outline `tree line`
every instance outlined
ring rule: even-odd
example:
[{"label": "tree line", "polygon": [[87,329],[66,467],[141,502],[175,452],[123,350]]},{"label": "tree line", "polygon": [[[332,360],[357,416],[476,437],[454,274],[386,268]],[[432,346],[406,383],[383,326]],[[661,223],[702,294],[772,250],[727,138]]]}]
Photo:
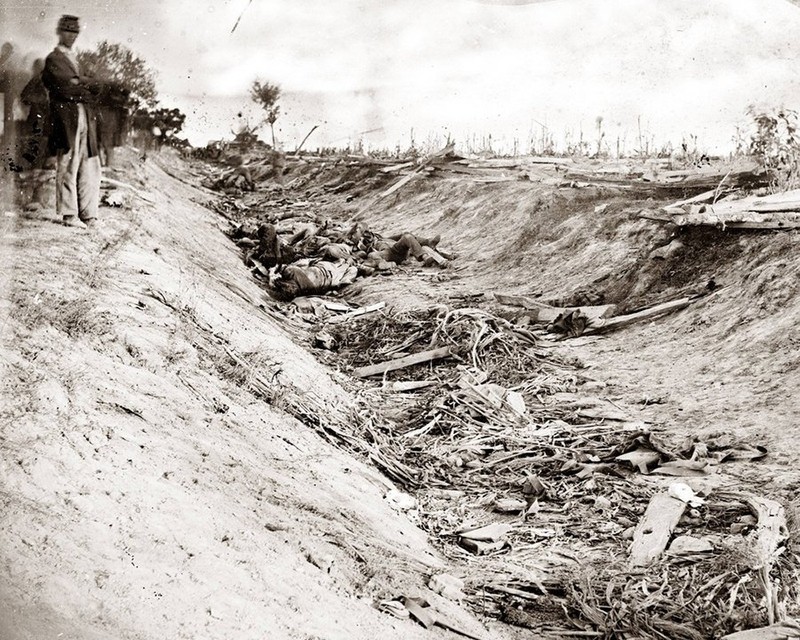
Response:
[{"label": "tree line", "polygon": [[121,44],[101,41],[94,50],[78,50],[77,57],[83,74],[91,77],[109,87],[112,94],[117,96],[117,103],[128,111],[130,128],[150,136],[159,144],[186,144],[176,136],[182,130],[186,116],[178,109],[160,105],[156,89],[156,74],[144,60],[127,47]]},{"label": "tree line", "polygon": [[[110,93],[116,96],[116,103],[128,111],[130,129],[152,136],[158,145],[168,144],[180,146],[189,144],[177,137],[183,128],[186,117],[179,109],[160,105],[156,88],[156,74],[143,59],[126,46],[104,40],[93,50],[78,50],[77,55],[81,69],[85,75],[89,76],[111,88]],[[250,87],[250,98],[264,110],[265,119],[243,132],[255,138],[255,131],[266,123],[270,128],[272,148],[277,148],[275,125],[280,113],[281,88],[277,84],[255,80]]]}]

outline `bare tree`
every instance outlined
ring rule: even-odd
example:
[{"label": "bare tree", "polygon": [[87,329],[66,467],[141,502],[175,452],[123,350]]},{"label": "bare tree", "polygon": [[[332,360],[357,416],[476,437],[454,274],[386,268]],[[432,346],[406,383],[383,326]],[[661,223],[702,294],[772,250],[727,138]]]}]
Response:
[{"label": "bare tree", "polygon": [[276,149],[276,142],[274,130],[274,125],[280,113],[280,109],[278,102],[281,96],[281,90],[278,85],[267,82],[254,81],[250,93],[252,100],[261,106],[266,112],[266,121],[270,125],[272,140],[272,146]]}]

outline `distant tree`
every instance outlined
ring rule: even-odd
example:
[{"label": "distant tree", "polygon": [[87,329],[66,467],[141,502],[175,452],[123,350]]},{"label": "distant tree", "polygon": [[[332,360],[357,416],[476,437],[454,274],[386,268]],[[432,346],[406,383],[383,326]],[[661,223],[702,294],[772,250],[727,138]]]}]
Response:
[{"label": "distant tree", "polygon": [[764,168],[772,172],[774,176],[772,188],[777,191],[784,191],[798,188],[800,184],[800,117],[796,111],[784,108],[765,110],[750,106],[747,111],[753,121],[754,130],[751,136],[749,150],[758,160]]},{"label": "distant tree", "polygon": [[597,116],[595,122],[597,133],[597,147],[595,155],[599,158],[603,151],[603,142],[605,137],[605,133],[603,130],[603,124],[604,120],[603,116]]},{"label": "distant tree", "polygon": [[134,128],[145,133],[147,138],[156,141],[158,148],[166,144],[171,144],[178,139],[177,134],[182,130],[186,116],[177,108],[161,107],[153,110],[141,109],[134,115],[133,124]]},{"label": "distant tree", "polygon": [[276,148],[276,142],[274,130],[274,125],[280,113],[280,109],[278,102],[281,96],[281,90],[278,85],[267,82],[254,81],[250,93],[252,100],[261,106],[266,113],[265,121],[270,125],[273,148]]},{"label": "distant tree", "polygon": [[155,73],[144,60],[124,45],[102,41],[97,46],[96,50],[81,50],[76,54],[83,73],[94,76],[98,80],[122,86],[130,92],[129,107],[134,111],[142,107],[153,108],[157,105],[157,96],[155,84]]},{"label": "distant tree", "polygon": [[153,132],[160,145],[166,143],[171,142],[182,129],[186,116],[178,108],[166,108],[162,107],[151,112]]}]

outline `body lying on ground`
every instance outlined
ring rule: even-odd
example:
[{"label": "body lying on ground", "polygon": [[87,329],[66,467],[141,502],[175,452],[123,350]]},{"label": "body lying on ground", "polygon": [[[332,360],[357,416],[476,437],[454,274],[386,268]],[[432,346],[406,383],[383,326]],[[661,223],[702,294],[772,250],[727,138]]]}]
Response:
[{"label": "body lying on ground", "polygon": [[299,258],[298,254],[292,246],[283,242],[278,235],[275,226],[269,223],[266,223],[259,226],[257,233],[257,237],[258,243],[253,251],[248,254],[246,261],[254,259],[259,261],[264,267],[271,268],[280,265],[290,264]]},{"label": "body lying on ground", "polygon": [[358,275],[358,268],[347,260],[327,261],[320,261],[303,264],[305,261],[290,265],[284,268],[279,277],[273,284],[273,295],[279,299],[288,301],[299,295],[309,295],[325,293],[353,283]]},{"label": "body lying on ground", "polygon": [[440,236],[431,239],[419,238],[409,233],[404,233],[386,239],[380,238],[375,244],[375,250],[367,254],[368,260],[377,261],[381,260],[399,265],[406,261],[411,255],[426,266],[434,266],[435,262],[427,258],[423,247],[435,248],[440,240]]}]

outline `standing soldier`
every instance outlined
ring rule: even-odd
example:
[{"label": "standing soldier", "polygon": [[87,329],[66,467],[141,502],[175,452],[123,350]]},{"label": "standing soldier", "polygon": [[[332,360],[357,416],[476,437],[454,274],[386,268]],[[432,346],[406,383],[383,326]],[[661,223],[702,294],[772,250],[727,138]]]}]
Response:
[{"label": "standing soldier", "polygon": [[80,30],[78,17],[63,14],[58,23],[57,32],[59,43],[46,59],[42,80],[49,92],[50,102],[51,128],[49,143],[50,154],[57,155],[56,196],[56,211],[66,226],[81,227],[91,226],[96,218],[99,202],[100,164],[95,113],[92,105],[95,100],[94,94],[87,78],[81,75],[77,58],[72,48]]}]

